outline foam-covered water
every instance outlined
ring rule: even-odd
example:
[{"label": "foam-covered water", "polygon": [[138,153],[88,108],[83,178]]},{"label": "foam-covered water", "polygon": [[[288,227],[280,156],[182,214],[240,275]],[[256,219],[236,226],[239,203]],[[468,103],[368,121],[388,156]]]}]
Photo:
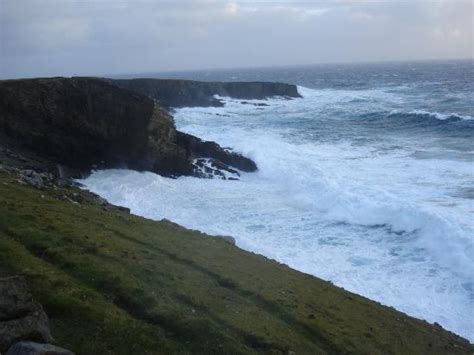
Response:
[{"label": "foam-covered water", "polygon": [[[474,221],[474,131],[472,87],[460,85],[452,79],[453,73],[467,63],[445,63],[444,74],[433,82],[435,69],[416,64],[417,80],[409,79],[413,66],[364,70],[380,74],[380,81],[372,77],[364,84],[352,77],[351,86],[333,74],[325,87],[317,73],[332,72],[334,68],[305,69],[314,80],[294,74],[291,81],[303,83],[313,88],[299,87],[303,98],[292,100],[242,101],[226,98],[225,108],[183,108],[175,112],[177,127],[181,130],[232,148],[255,160],[259,168],[257,173],[243,173],[240,181],[207,180],[184,177],[174,180],[147,173],[124,170],[97,171],[82,183],[114,203],[130,207],[133,213],[156,219],[166,218],[188,227],[209,233],[235,236],[238,246],[281,261],[297,269],[331,281],[347,289],[394,307],[411,315],[437,323],[474,341]],[[222,80],[251,74],[230,72],[210,79]],[[274,81],[290,74],[274,71]],[[256,106],[251,103],[265,103],[269,106]]]}]

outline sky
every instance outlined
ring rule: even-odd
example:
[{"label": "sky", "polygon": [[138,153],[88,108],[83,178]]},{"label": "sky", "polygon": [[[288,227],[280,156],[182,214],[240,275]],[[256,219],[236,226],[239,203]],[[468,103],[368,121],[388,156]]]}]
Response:
[{"label": "sky", "polygon": [[0,78],[49,76],[99,75],[222,68],[232,68],[316,64],[321,63],[473,58],[474,0],[386,0],[278,1],[134,0],[0,0]]}]

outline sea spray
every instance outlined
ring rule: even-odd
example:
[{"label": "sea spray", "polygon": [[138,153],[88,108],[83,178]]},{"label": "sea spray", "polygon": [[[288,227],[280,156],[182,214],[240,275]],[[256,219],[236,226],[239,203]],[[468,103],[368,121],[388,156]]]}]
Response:
[{"label": "sea spray", "polygon": [[[392,76],[379,75],[369,84],[361,85],[361,78],[340,88],[338,82],[351,82],[352,76],[328,80],[324,87],[316,74],[305,77],[305,85],[310,87],[309,78],[314,80],[313,88],[298,87],[303,98],[288,100],[281,98],[266,101],[223,98],[226,106],[218,108],[184,108],[174,111],[178,129],[232,148],[257,162],[258,173],[242,173],[240,181],[207,180],[184,177],[174,180],[153,174],[122,170],[97,171],[83,182],[85,186],[115,203],[130,207],[133,213],[156,219],[166,218],[185,226],[212,234],[233,235],[240,247],[271,257],[294,268],[332,281],[338,285],[428,321],[436,322],[474,341],[471,312],[474,306],[473,247],[474,225],[472,196],[468,193],[473,187],[474,120],[469,85],[459,86],[448,76],[443,85],[414,80],[404,67]],[[438,82],[443,79],[441,73],[432,71]],[[283,81],[279,72],[274,71],[275,80]],[[454,76],[452,68],[443,72]],[[387,77],[396,82],[383,82]],[[444,87],[443,98],[439,92]]]}]

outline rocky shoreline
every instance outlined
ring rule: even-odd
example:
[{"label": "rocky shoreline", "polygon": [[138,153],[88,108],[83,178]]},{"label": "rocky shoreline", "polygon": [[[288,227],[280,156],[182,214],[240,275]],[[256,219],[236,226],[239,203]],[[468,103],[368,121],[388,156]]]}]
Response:
[{"label": "rocky shoreline", "polygon": [[[23,155],[38,156],[54,165],[60,164],[66,174],[70,174],[74,177],[83,176],[95,168],[125,167],[138,170],[148,170],[167,177],[190,176],[225,179],[225,175],[218,167],[215,173],[203,174],[193,161],[200,158],[210,158],[225,171],[235,168],[248,172],[256,171],[257,167],[253,161],[239,154],[223,148],[213,142],[205,142],[196,137],[177,131],[171,114],[155,100],[115,85],[109,80],[93,78],[52,78],[46,79],[11,80],[0,81],[0,135],[4,147],[14,151],[21,148]],[[56,168],[45,167],[45,172],[57,174]]]},{"label": "rocky shoreline", "polygon": [[[50,342],[80,354],[167,354],[171,353],[300,354],[353,353],[382,354],[388,353],[471,354],[474,349],[472,344],[450,332],[334,286],[330,283],[296,271],[274,261],[237,248],[232,237],[224,236],[214,237],[188,230],[168,221],[151,221],[134,215],[126,208],[112,205],[93,193],[79,189],[73,178],[86,176],[92,169],[115,167],[149,170],[170,177],[186,175],[207,178],[238,179],[241,173],[258,169],[253,161],[214,143],[177,131],[171,115],[157,100],[116,85],[107,80],[92,78],[53,78],[43,79],[0,81],[0,279],[0,286],[24,301],[15,312],[8,299],[0,297],[0,351],[10,350],[12,354],[43,354],[53,350],[67,355],[69,351],[49,345],[34,344],[30,341]],[[9,323],[13,319],[22,322],[31,310],[40,321],[33,332],[13,336]],[[198,86],[203,96],[212,101],[216,88],[240,96],[235,86],[189,82],[193,91]],[[271,85],[253,84],[256,90],[249,99],[272,94],[282,96],[281,86],[271,92]]]},{"label": "rocky shoreline", "polygon": [[254,99],[265,99],[276,96],[283,97],[288,99],[301,97],[295,85],[283,83],[257,82],[202,82],[187,80],[161,79],[144,79],[108,79],[113,83],[117,85],[131,90],[137,93],[142,94],[158,101],[164,107],[171,108],[201,106],[205,107],[212,106],[219,107],[224,105],[222,101],[214,96],[229,97],[245,100]]}]

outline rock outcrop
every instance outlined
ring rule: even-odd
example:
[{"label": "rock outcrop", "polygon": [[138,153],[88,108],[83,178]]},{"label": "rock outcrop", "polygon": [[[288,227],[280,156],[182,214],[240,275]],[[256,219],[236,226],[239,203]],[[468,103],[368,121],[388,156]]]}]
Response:
[{"label": "rock outcrop", "polygon": [[255,164],[242,156],[224,150],[214,143],[211,149],[201,149],[211,144],[188,143],[193,137],[195,142],[201,142],[197,138],[187,135],[188,139],[183,139],[176,130],[172,116],[152,99],[117,86],[105,80],[94,78],[50,78],[48,79],[8,80],[0,82],[0,139],[11,142],[42,156],[50,157],[52,161],[85,173],[95,167],[126,167],[138,170],[149,170],[165,176],[178,176],[182,175],[199,176],[192,160],[200,156],[219,160],[224,159],[223,163],[247,171],[256,170]]},{"label": "rock outcrop", "polygon": [[[86,168],[94,164],[99,164],[103,161],[115,165],[121,164],[137,167],[146,152],[148,139],[147,127],[154,121],[159,122],[163,139],[175,128],[170,117],[155,110],[154,103],[145,97],[131,94],[115,86],[100,80],[80,78],[76,79],[54,78],[50,79],[12,80],[0,82],[0,130],[17,141],[37,152],[54,157],[60,162],[68,165]],[[166,138],[162,144],[166,145]]]},{"label": "rock outcrop", "polygon": [[256,170],[257,168],[256,164],[251,160],[239,154],[230,151],[230,150],[221,148],[217,143],[209,141],[204,141],[194,136],[181,132],[177,132],[177,144],[185,149],[186,156],[192,159],[200,157],[205,157],[212,158],[225,164],[226,165],[234,167],[245,172],[251,172]]},{"label": "rock outcrop", "polygon": [[49,322],[47,317],[40,304],[34,300],[24,278],[19,276],[4,278],[0,279],[0,353],[6,352],[11,345],[18,341],[25,340],[24,339],[44,342],[48,342],[52,340],[49,328]]},{"label": "rock outcrop", "polygon": [[279,96],[289,98],[293,98],[300,97],[296,86],[291,84],[267,82],[204,82],[185,80],[163,79],[119,79],[115,80],[109,80],[117,85],[147,96],[159,101],[161,105],[167,108],[191,106],[223,106],[222,102],[214,97],[214,95],[225,96],[241,99],[266,99],[270,97]]}]

